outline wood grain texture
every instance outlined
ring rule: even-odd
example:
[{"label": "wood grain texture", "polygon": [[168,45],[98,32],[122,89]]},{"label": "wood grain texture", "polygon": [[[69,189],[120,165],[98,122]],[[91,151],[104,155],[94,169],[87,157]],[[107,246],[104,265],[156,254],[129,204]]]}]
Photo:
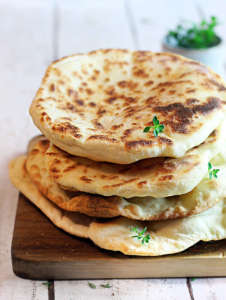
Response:
[{"label": "wood grain texture", "polygon": [[25,278],[46,280],[47,279],[67,279],[130,278],[167,277],[214,276],[222,276],[226,275],[226,259],[224,256],[226,249],[226,241],[213,242],[207,243],[200,243],[184,252],[176,255],[170,255],[162,257],[144,257],[126,256],[118,252],[113,252],[104,250],[97,247],[89,240],[74,237],[57,228],[35,207],[20,194],[12,245],[12,259],[14,272],[19,276]]}]

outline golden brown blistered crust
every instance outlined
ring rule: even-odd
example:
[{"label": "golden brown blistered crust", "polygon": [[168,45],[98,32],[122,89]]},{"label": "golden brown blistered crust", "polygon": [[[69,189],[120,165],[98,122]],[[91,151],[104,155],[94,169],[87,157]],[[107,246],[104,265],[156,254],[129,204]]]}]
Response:
[{"label": "golden brown blistered crust", "polygon": [[[201,129],[216,112],[222,110],[222,102],[226,97],[226,88],[220,77],[203,65],[176,55],[167,53],[154,53],[147,51],[134,51],[111,49],[91,51],[86,56],[79,54],[59,60],[50,65],[42,82],[42,86],[38,92],[30,110],[35,122],[44,133],[49,133],[48,137],[54,136],[56,141],[64,142],[64,137],[71,137],[72,141],[67,140],[67,144],[74,143],[85,150],[86,144],[95,145],[101,143],[114,146],[119,145],[121,150],[128,152],[155,147],[157,144],[161,148],[172,147],[178,134],[187,138]],[[155,138],[152,131],[144,134],[143,129],[147,126],[151,126],[154,114],[165,126],[164,133]],[[62,112],[62,116],[54,120],[46,107],[46,102]],[[81,64],[80,69],[74,67],[72,62],[86,57],[90,63]],[[71,73],[62,71],[61,66],[71,60]],[[96,64],[96,55],[101,57],[101,65]],[[120,76],[112,78],[112,72],[117,71]],[[48,89],[48,98],[45,94]]]},{"label": "golden brown blistered crust", "polygon": [[[66,173],[74,170],[77,168],[84,174],[88,173],[90,169],[98,169],[97,180],[99,176],[107,184],[103,185],[104,190],[111,189],[114,187],[119,187],[127,184],[132,182],[139,189],[148,184],[148,182],[141,179],[144,177],[151,171],[156,182],[168,182],[174,178],[176,170],[181,168],[183,166],[184,170],[188,172],[198,165],[196,158],[192,164],[192,155],[186,157],[186,158],[178,160],[174,159],[164,158],[159,158],[144,160],[128,165],[113,165],[105,163],[101,163],[101,167],[99,162],[91,161],[87,159],[79,158],[78,157],[72,161],[70,161],[70,165],[68,168],[68,164],[65,160],[64,154],[56,153],[47,153],[47,155],[51,155],[56,157],[51,165],[50,170],[51,174],[53,178],[57,179],[61,177]],[[80,180],[88,184],[96,178],[90,178],[86,176],[81,176]],[[57,162],[60,158],[61,164],[63,159],[67,166],[63,171],[60,167],[58,168]],[[124,176],[120,175],[126,175],[133,178],[127,180],[123,180]],[[64,153],[69,157],[73,157],[68,154]],[[114,184],[115,180],[118,182]],[[101,169],[103,170],[101,173]]]},{"label": "golden brown blistered crust", "polygon": [[[155,199],[150,197],[144,198],[140,198],[142,203],[139,204],[138,198],[130,199],[124,199],[121,197],[106,197],[99,195],[90,194],[78,191],[62,190],[49,174],[45,164],[46,152],[48,149],[49,142],[41,137],[31,146],[26,163],[26,170],[34,183],[35,183],[41,193],[62,209],[69,211],[79,212],[89,216],[104,218],[110,218],[122,215],[128,218],[142,220],[163,220],[179,218],[199,213],[211,207],[216,203],[221,200],[221,197],[211,197],[209,191],[218,191],[220,185],[217,180],[212,180],[208,181],[205,189],[198,190],[198,192],[191,191],[191,192],[185,195],[177,196],[166,198],[165,204],[156,209],[155,201],[161,201],[161,199]],[[60,159],[54,158],[54,165],[56,166],[60,163]],[[171,176],[167,174],[163,180],[171,180]],[[139,185],[141,186],[147,182],[140,180]],[[169,163],[167,167],[172,169],[173,165]],[[147,202],[151,204],[146,206],[143,204]],[[83,178],[87,184],[88,178]],[[125,166],[123,172],[127,172]],[[202,195],[200,199],[200,191]],[[213,140],[215,136],[213,133]]]},{"label": "golden brown blistered crust", "polygon": [[176,159],[167,157],[161,157],[142,160],[128,165],[124,165],[92,161],[92,160],[71,155],[63,151],[51,144],[46,153],[46,159],[49,172],[55,181],[65,189],[77,189],[88,193],[99,194],[107,196],[117,195],[128,198],[149,196],[158,197],[166,197],[174,195],[184,194],[192,190],[200,181],[205,175],[207,171],[208,163],[212,158],[223,150],[225,146],[224,126],[223,125],[213,131],[211,135],[201,144],[188,151],[185,156]]},{"label": "golden brown blistered crust", "polygon": [[[50,175],[48,174],[44,164],[44,157],[49,145],[49,141],[40,136],[40,139],[32,148],[29,152],[26,164],[26,170],[34,183],[35,183],[39,190],[42,194],[61,208],[68,211],[74,211],[86,214],[90,216],[102,217],[106,217],[108,218],[117,216],[120,214],[118,208],[120,201],[121,197],[104,197],[97,195],[90,194],[77,191],[65,191],[61,190],[56,183],[52,180]],[[86,183],[89,179],[82,175],[82,178]]]}]

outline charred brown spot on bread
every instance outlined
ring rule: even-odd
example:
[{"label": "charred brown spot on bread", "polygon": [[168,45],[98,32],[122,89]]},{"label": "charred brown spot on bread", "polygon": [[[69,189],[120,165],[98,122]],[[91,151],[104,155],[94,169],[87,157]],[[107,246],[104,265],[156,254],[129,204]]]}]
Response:
[{"label": "charred brown spot on bread", "polygon": [[134,61],[136,63],[142,63],[147,61],[151,61],[152,59],[151,52],[145,51],[135,51],[133,55]]},{"label": "charred brown spot on bread", "polygon": [[49,91],[52,92],[56,91],[55,90],[55,86],[52,82],[49,87]]},{"label": "charred brown spot on bread", "polygon": [[145,100],[146,105],[147,104],[152,104],[160,102],[159,101],[157,97],[156,96],[152,96],[148,98]]},{"label": "charred brown spot on bread", "polygon": [[80,179],[82,181],[86,182],[87,183],[91,183],[92,181],[93,180],[85,176],[81,176]]},{"label": "charred brown spot on bread", "polygon": [[97,120],[99,119],[96,119],[92,120],[92,122],[93,123],[95,128],[102,129],[104,129],[104,126]]},{"label": "charred brown spot on bread", "polygon": [[145,82],[144,86],[147,87],[153,85],[154,81],[150,80],[146,81],[148,82]]},{"label": "charred brown spot on bread", "polygon": [[111,96],[115,95],[115,87],[113,86],[108,86],[110,87],[106,88],[104,92],[108,95]]},{"label": "charred brown spot on bread", "polygon": [[[184,133],[184,134],[188,133],[188,125],[190,125],[192,121],[193,116],[198,113],[200,114],[200,113],[204,115],[213,111],[221,106],[221,101],[219,98],[215,97],[209,97],[205,103],[199,105],[195,105],[194,103],[190,103],[190,105],[192,104],[192,107],[183,105],[182,103],[174,103],[164,106],[157,106],[153,108],[153,111],[161,114],[165,117],[166,121],[164,123],[165,125],[170,126],[173,131],[180,133]],[[196,99],[197,103],[198,99]]]},{"label": "charred brown spot on bread", "polygon": [[193,93],[197,90],[195,89],[188,89],[184,92],[189,93]]},{"label": "charred brown spot on bread", "polygon": [[73,103],[68,102],[64,105],[66,106],[59,107],[63,109],[70,110],[72,112],[77,112],[77,110],[75,106],[76,105],[71,104]]},{"label": "charred brown spot on bread", "polygon": [[64,133],[69,133],[76,138],[78,138],[83,137],[81,136],[83,135],[79,134],[80,130],[79,128],[75,126],[68,122],[63,122],[52,126],[52,130],[57,132]]},{"label": "charred brown spot on bread", "polygon": [[46,151],[48,148],[50,144],[49,140],[45,139],[43,139],[38,142],[40,148],[42,152],[46,152]]},{"label": "charred brown spot on bread", "polygon": [[106,99],[105,102],[109,103],[110,104],[114,103],[117,99],[116,97],[110,97]]},{"label": "charred brown spot on bread", "polygon": [[143,185],[147,184],[147,181],[142,181],[137,183],[138,188],[142,188],[143,186]]},{"label": "charred brown spot on bread", "polygon": [[165,182],[163,181],[169,181],[173,179],[173,175],[171,174],[172,175],[168,175],[160,176],[158,180],[161,181]]},{"label": "charred brown spot on bread", "polygon": [[94,91],[92,89],[88,88],[85,89],[87,90],[85,90],[88,95],[90,95],[94,94]]},{"label": "charred brown spot on bread", "polygon": [[[135,105],[131,106],[129,102],[128,103],[127,101],[126,106],[124,110],[125,114],[124,116],[127,118],[133,116],[139,112],[142,112],[144,108],[144,107],[139,105]],[[137,115],[135,118],[135,120],[137,120],[142,117]],[[134,102],[132,101],[136,102],[136,99],[132,98],[131,101]],[[126,100],[128,101],[128,99]]]},{"label": "charred brown spot on bread", "polygon": [[134,67],[133,74],[135,77],[144,78],[148,78],[149,76],[148,72],[147,74],[143,69],[139,69],[135,68]]},{"label": "charred brown spot on bread", "polygon": [[71,96],[72,95],[74,91],[72,89],[68,89],[67,92],[68,96]]},{"label": "charred brown spot on bread", "polygon": [[91,107],[96,107],[96,103],[92,102],[90,102],[87,104]]},{"label": "charred brown spot on bread", "polygon": [[123,133],[123,137],[127,137],[131,135],[131,134],[134,129],[132,128],[128,129],[126,129]]},{"label": "charred brown spot on bread", "polygon": [[75,169],[75,165],[74,164],[69,166],[63,170],[64,174],[66,172],[72,171],[71,170]]},{"label": "charred brown spot on bread", "polygon": [[127,81],[123,80],[123,81],[118,82],[118,86],[121,88],[123,88],[127,87]]},{"label": "charred brown spot on bread", "polygon": [[79,100],[78,93],[78,92],[72,89],[68,89],[67,93],[69,94],[67,95],[71,97],[73,101],[75,101]]},{"label": "charred brown spot on bread", "polygon": [[134,141],[128,141],[125,143],[125,147],[128,149],[130,149],[135,148],[140,146],[144,147],[148,147],[153,145],[153,141],[149,140],[136,140]]},{"label": "charred brown spot on bread", "polygon": [[128,180],[124,180],[121,182],[116,184],[110,185],[106,185],[102,187],[105,189],[107,189],[113,187],[119,187],[125,185],[129,183],[131,183],[138,180],[138,178],[133,178]]},{"label": "charred brown spot on bread", "polygon": [[222,84],[212,79],[207,79],[208,82],[212,85],[213,85],[218,88],[218,91],[226,91],[226,86],[225,86]]},{"label": "charred brown spot on bread", "polygon": [[76,100],[75,99],[75,103],[80,106],[83,106],[84,105],[84,101],[82,100],[78,100],[80,99]]},{"label": "charred brown spot on bread", "polygon": [[169,93],[169,95],[174,95],[176,92],[176,90],[171,90],[167,93]]},{"label": "charred brown spot on bread", "polygon": [[152,88],[153,91],[157,89],[160,89],[164,87],[166,88],[174,86],[180,84],[178,85],[183,84],[191,84],[193,83],[189,80],[179,80],[177,81],[169,81],[161,82],[156,86]]},{"label": "charred brown spot on bread", "polygon": [[112,175],[110,176],[102,174],[100,176],[101,179],[112,180],[116,179],[120,176],[116,175]]},{"label": "charred brown spot on bread", "polygon": [[221,106],[221,99],[216,97],[208,97],[207,100],[207,102],[201,105],[197,105],[193,108],[193,112],[196,113],[206,114],[212,111],[217,108],[220,108]]},{"label": "charred brown spot on bread", "polygon": [[55,166],[51,166],[50,169],[51,172],[54,173],[59,173],[60,172]]},{"label": "charred brown spot on bread", "polygon": [[62,161],[58,159],[54,159],[53,163],[56,164],[62,163],[60,162]]},{"label": "charred brown spot on bread", "polygon": [[88,85],[87,82],[82,82],[81,85],[85,87]]},{"label": "charred brown spot on bread", "polygon": [[94,75],[98,76],[100,73],[100,71],[96,69],[94,69],[93,73],[94,71]]},{"label": "charred brown spot on bread", "polygon": [[41,115],[40,121],[43,122],[45,121],[43,120],[49,121],[47,122],[51,121],[51,119],[46,112],[42,112]]},{"label": "charred brown spot on bread", "polygon": [[100,117],[106,113],[106,110],[104,108],[100,107],[97,112],[97,115]]},{"label": "charred brown spot on bread", "polygon": [[123,124],[116,124],[118,125],[114,125],[110,128],[113,130],[116,130],[123,126]]},{"label": "charred brown spot on bread", "polygon": [[89,137],[88,140],[99,140],[113,142],[113,143],[117,142],[117,139],[113,138],[108,137],[110,136],[104,135],[93,135]]},{"label": "charred brown spot on bread", "polygon": [[133,90],[137,88],[138,87],[138,83],[131,80],[126,81],[124,80],[119,82],[118,81],[118,86],[121,88],[127,88],[131,90]]}]

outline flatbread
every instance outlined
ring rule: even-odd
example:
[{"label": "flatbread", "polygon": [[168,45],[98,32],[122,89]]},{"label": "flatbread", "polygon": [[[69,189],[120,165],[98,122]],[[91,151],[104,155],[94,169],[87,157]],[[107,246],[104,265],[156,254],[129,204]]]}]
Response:
[{"label": "flatbread", "polygon": [[66,191],[60,188],[56,182],[53,179],[49,173],[45,163],[46,153],[47,148],[48,150],[49,142],[46,138],[41,137],[34,140],[30,143],[29,148],[28,156],[26,162],[26,168],[30,178],[38,188],[41,193],[59,207],[65,210],[70,211],[75,211],[80,212],[80,207],[83,207],[86,202],[92,212],[86,214],[91,216],[112,217],[119,215],[117,208],[117,204],[120,200],[120,197],[105,197],[98,195],[90,194],[78,191]]},{"label": "flatbread", "polygon": [[109,196],[115,195],[128,198],[135,197],[144,197],[149,196],[158,198],[184,194],[189,192],[197,186],[207,172],[208,166],[208,162],[219,153],[224,152],[226,148],[226,125],[224,121],[206,140],[204,143],[189,151],[182,157],[177,159],[169,158],[151,158],[128,165],[122,165],[91,161],[91,160],[70,155],[51,144],[47,151],[47,161],[49,172],[54,179],[63,189],[84,191],[84,192]]},{"label": "flatbread", "polygon": [[[142,159],[154,157],[182,157],[186,151],[203,142],[224,118],[224,102],[226,98],[226,87],[224,81],[207,67],[196,62],[174,54],[112,49],[95,51],[85,54],[78,54],[58,60],[49,66],[44,77],[40,88],[30,108],[30,113],[35,124],[47,138],[60,148],[71,154],[99,161],[106,161],[121,164],[128,164]],[[165,126],[164,131],[155,137],[152,130],[148,133],[143,131],[146,126],[151,126],[154,115]]]},{"label": "flatbread", "polygon": [[[147,222],[140,222],[127,219],[122,217],[114,219],[110,221],[100,222],[77,213],[68,213],[58,208],[38,191],[37,187],[32,182],[26,172],[25,165],[26,156],[21,156],[12,161],[10,165],[10,177],[13,184],[34,204],[58,227],[74,235],[82,237],[89,237],[95,244],[104,249],[116,251],[120,251],[127,255],[156,256],[177,253],[185,250],[200,241],[209,241],[218,240],[226,238],[226,200],[221,201],[212,208],[201,214],[194,216],[175,220]],[[137,227],[138,230],[142,230],[147,225],[147,232],[144,234],[150,234],[150,240],[148,244],[142,244],[141,240],[131,237],[135,234],[131,232],[132,227]]]},{"label": "flatbread", "polygon": [[9,168],[9,173],[11,181],[18,190],[19,190],[35,205],[58,227],[62,229],[71,234],[81,237],[88,238],[88,227],[92,219],[89,217],[75,212],[71,213],[60,209],[41,194],[34,183],[33,183],[28,175],[25,166],[26,158],[25,154],[11,161]]},{"label": "flatbread", "polygon": [[62,209],[79,212],[91,216],[108,218],[111,217],[122,216],[133,219],[142,220],[162,220],[179,218],[199,213],[213,206],[220,201],[226,196],[226,159],[221,158],[215,167],[220,169],[217,179],[210,179],[206,177],[190,192],[183,195],[163,198],[141,197],[127,199],[120,197],[105,197],[100,195],[88,194],[80,191],[75,192],[65,191],[61,189],[49,174],[45,164],[46,154],[49,144],[48,140],[41,139],[36,141],[29,150],[26,167],[30,177],[44,196],[53,202]]},{"label": "flatbread", "polygon": [[[201,214],[189,217],[173,220],[164,221],[142,222],[131,220],[121,217],[108,222],[101,223],[99,222],[91,222],[89,229],[89,238],[98,246],[108,250],[119,251],[127,255],[153,256],[157,256],[182,252],[183,251],[201,241],[214,241],[226,238],[226,200],[223,200],[212,208]],[[140,240],[131,237],[135,233],[130,231],[135,225],[140,232],[147,225],[147,232],[144,234],[150,234],[150,240],[148,244],[142,244]]]}]

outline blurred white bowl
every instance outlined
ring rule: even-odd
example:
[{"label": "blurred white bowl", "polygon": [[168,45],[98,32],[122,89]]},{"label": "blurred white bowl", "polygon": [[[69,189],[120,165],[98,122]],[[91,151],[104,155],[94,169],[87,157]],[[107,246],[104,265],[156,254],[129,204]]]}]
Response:
[{"label": "blurred white bowl", "polygon": [[221,40],[219,44],[215,46],[207,48],[208,49],[188,49],[171,45],[167,42],[165,37],[162,44],[162,48],[164,52],[172,52],[189,58],[200,62],[208,66],[214,70],[217,74],[223,75],[224,61],[225,53],[225,49],[223,41]]}]

